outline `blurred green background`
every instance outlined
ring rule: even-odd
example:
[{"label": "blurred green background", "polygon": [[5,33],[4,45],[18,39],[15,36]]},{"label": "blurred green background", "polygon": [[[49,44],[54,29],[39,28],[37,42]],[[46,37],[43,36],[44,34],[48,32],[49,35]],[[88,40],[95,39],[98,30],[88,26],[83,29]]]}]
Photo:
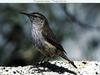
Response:
[{"label": "blurred green background", "polygon": [[54,4],[39,4],[35,3],[19,4],[15,3],[17,4],[10,3],[12,4],[8,4],[4,3],[6,4],[0,4],[0,65],[16,65],[14,66],[20,65],[24,65],[31,64],[37,61],[37,59],[42,59],[37,57],[41,57],[41,55],[34,46],[32,42],[30,30],[31,29],[31,25],[29,20],[28,17],[25,16],[18,13],[18,11],[22,11],[30,13],[35,12],[39,12],[46,16],[49,22],[49,24],[55,34],[57,38],[60,42],[66,51],[68,56],[71,60],[100,60],[100,19],[100,4]]}]

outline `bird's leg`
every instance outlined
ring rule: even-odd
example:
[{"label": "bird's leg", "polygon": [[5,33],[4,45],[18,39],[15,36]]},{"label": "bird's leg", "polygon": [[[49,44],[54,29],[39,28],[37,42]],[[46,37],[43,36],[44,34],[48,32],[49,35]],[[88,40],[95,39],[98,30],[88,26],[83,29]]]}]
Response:
[{"label": "bird's leg", "polygon": [[36,63],[36,67],[38,67],[42,64],[46,57],[45,55],[40,62]]},{"label": "bird's leg", "polygon": [[44,56],[40,62],[40,64],[43,63],[44,59],[45,61],[46,56]]},{"label": "bird's leg", "polygon": [[[36,64],[36,67],[38,71],[39,72],[43,71],[39,69],[39,67],[43,67],[43,61],[45,60],[46,56],[44,56],[40,62]],[[44,71],[45,69],[45,65],[43,69]]]},{"label": "bird's leg", "polygon": [[47,60],[45,61],[45,65],[46,67],[49,61],[49,58],[47,58]]},{"label": "bird's leg", "polygon": [[47,58],[45,62],[44,60],[44,69],[45,71],[48,64],[49,58]]},{"label": "bird's leg", "polygon": [[[39,65],[40,65],[45,68],[43,68],[44,70],[45,71],[48,64],[49,58],[47,58],[46,57],[47,56],[44,56]],[[45,61],[45,57],[47,59]]]}]

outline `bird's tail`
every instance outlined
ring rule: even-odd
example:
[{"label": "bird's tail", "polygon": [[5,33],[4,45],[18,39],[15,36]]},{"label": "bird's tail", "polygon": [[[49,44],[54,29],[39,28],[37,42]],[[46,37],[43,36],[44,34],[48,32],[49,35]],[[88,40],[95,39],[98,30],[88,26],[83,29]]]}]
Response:
[{"label": "bird's tail", "polygon": [[72,61],[66,56],[64,52],[59,55],[70,63],[76,68],[77,68],[73,61]]}]

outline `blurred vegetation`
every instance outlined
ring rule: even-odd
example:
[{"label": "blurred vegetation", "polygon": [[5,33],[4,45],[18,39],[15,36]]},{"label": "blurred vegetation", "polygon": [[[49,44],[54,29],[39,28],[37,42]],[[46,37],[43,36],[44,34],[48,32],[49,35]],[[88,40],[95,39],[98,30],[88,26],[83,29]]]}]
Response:
[{"label": "blurred vegetation", "polygon": [[[99,12],[100,4],[37,4],[33,3],[25,4],[16,4],[10,3],[12,4],[8,4],[4,3],[6,4],[0,4],[0,45],[0,65],[16,65],[14,66],[21,65],[25,65],[35,63],[38,59],[42,59],[37,57],[41,57],[41,55],[34,46],[32,41],[31,40],[31,32],[30,34],[31,25],[29,20],[27,17],[20,14],[19,15],[19,11],[24,11],[29,13],[34,12],[39,12],[46,16],[49,22],[49,24],[55,34],[57,38],[64,46],[64,48],[68,49],[73,53],[72,55],[69,51],[69,56],[73,55],[72,59],[74,57],[73,49],[77,51],[76,55],[80,57],[77,58],[76,56],[75,60],[83,58],[84,59],[92,60],[94,59],[99,60],[99,54],[96,55],[98,56],[94,56],[97,54],[92,54],[94,53],[98,53],[100,50],[100,40],[99,36],[100,22],[99,24],[100,17],[98,16],[100,16]],[[80,53],[78,54],[77,50],[79,50]],[[69,42],[71,43],[69,47]],[[92,38],[93,37],[95,38]],[[82,53],[84,54],[81,54]]]}]

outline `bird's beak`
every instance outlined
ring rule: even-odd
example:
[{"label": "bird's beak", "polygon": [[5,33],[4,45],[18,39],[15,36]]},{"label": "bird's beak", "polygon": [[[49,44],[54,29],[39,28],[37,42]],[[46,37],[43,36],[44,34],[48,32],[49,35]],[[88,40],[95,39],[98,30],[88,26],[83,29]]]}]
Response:
[{"label": "bird's beak", "polygon": [[31,14],[24,12],[21,12],[19,13],[27,16],[30,16]]}]

